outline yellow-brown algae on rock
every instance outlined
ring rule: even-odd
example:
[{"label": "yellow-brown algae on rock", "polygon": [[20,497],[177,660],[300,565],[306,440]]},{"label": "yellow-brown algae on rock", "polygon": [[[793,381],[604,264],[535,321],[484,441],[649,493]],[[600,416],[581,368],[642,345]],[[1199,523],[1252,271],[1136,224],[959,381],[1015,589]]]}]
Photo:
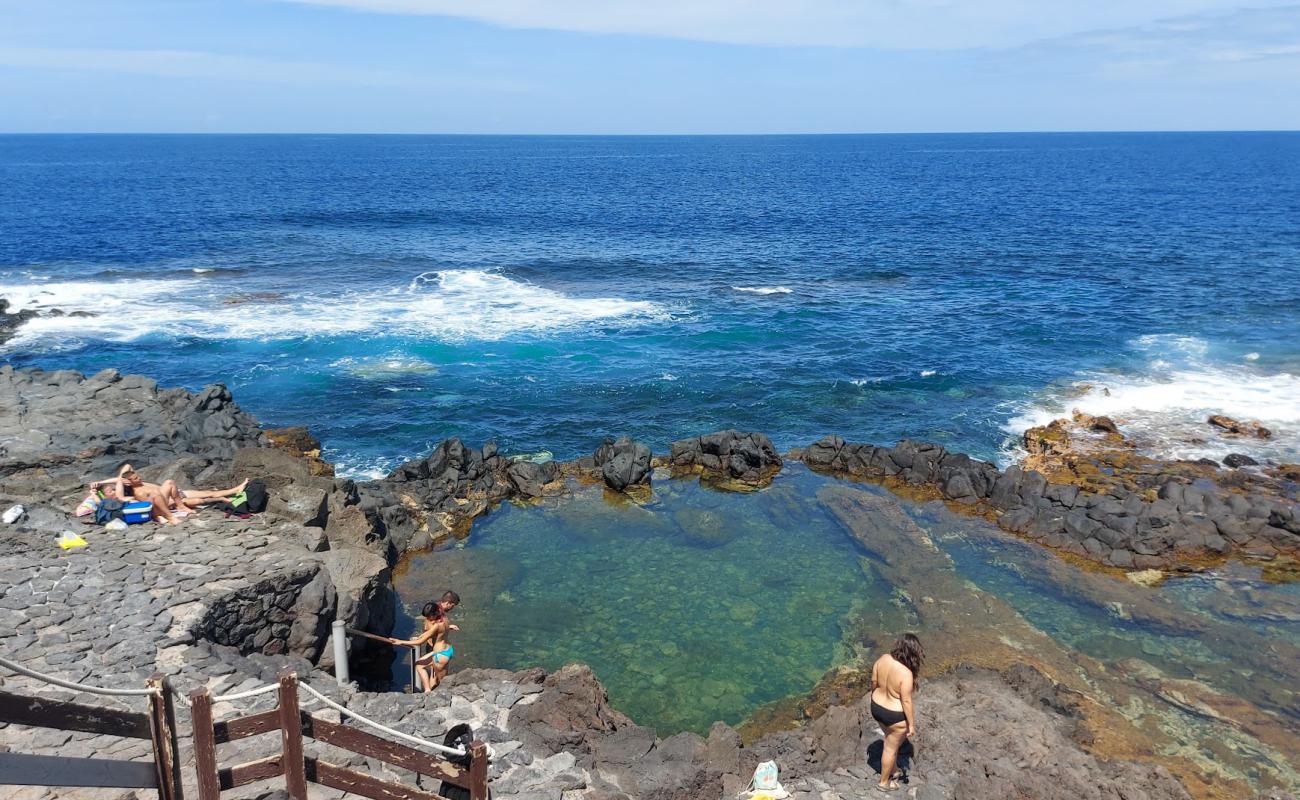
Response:
[{"label": "yellow-brown algae on rock", "polygon": [[1126,574],[1126,578],[1136,584],[1149,587],[1156,586],[1163,582],[1166,576],[1164,572],[1156,569],[1149,569],[1130,572]]}]

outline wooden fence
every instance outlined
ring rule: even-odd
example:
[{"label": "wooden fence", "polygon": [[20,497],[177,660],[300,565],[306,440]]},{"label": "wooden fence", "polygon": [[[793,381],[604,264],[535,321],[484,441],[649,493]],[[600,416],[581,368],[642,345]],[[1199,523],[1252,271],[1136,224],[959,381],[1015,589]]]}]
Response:
[{"label": "wooden fence", "polygon": [[151,741],[153,762],[40,755],[0,751],[0,785],[26,785],[70,787],[157,789],[159,800],[182,800],[181,780],[177,752],[175,720],[170,688],[165,677],[157,673],[148,679],[148,713],[141,713],[19,694],[0,690],[0,722],[65,731],[90,733]]},{"label": "wooden fence", "polygon": [[[202,688],[190,694],[199,800],[218,800],[222,791],[283,775],[288,795],[295,800],[307,800],[307,783],[315,783],[377,800],[445,800],[445,796],[353,771],[304,754],[303,737],[388,763],[468,791],[470,800],[488,800],[488,753],[486,744],[476,741],[470,748],[468,769],[415,749],[351,727],[315,717],[299,709],[297,675],[289,669],[279,673],[278,704],[276,708],[223,721],[213,721],[211,693]],[[280,753],[234,767],[218,768],[216,745],[278,730],[280,734]]]}]

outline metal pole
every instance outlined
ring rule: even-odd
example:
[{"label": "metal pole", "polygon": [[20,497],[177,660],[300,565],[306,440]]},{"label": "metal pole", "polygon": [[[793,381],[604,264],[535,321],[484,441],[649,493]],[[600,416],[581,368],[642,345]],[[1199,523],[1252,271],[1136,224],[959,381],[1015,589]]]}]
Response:
[{"label": "metal pole", "polygon": [[347,685],[350,681],[349,667],[347,649],[347,635],[345,622],[341,620],[334,620],[332,627],[332,638],[336,680],[339,685]]}]

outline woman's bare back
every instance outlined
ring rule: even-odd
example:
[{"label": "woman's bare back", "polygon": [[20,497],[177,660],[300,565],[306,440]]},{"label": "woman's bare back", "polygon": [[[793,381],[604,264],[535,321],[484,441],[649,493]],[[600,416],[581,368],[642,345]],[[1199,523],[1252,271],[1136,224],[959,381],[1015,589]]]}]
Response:
[{"label": "woman's bare back", "polygon": [[911,672],[906,666],[896,660],[889,653],[878,657],[872,668],[872,700],[882,707],[896,711],[903,711],[902,694],[911,682]]}]

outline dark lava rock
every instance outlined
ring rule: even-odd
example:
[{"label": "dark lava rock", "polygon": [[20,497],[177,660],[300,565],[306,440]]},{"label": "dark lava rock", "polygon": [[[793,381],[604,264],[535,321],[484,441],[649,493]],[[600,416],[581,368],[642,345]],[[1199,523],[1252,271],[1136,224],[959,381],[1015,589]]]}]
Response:
[{"label": "dark lava rock", "polygon": [[542,497],[548,492],[547,486],[560,478],[560,469],[555,462],[536,463],[527,461],[516,461],[507,466],[506,473],[511,484],[519,495],[529,498]]},{"label": "dark lava rock", "polygon": [[672,443],[668,463],[673,468],[699,471],[705,475],[718,477],[756,486],[767,484],[782,466],[782,460],[768,437],[761,433],[726,430]]},{"label": "dark lava rock", "polygon": [[1120,432],[1115,422],[1110,418],[1106,416],[1097,416],[1091,418],[1089,427],[1091,431],[1112,434],[1118,436]]},{"label": "dark lava rock", "polygon": [[23,310],[12,314],[8,313],[9,301],[0,297],[0,346],[5,343],[14,336],[18,328],[27,321],[38,316],[37,312],[30,310]]},{"label": "dark lava rock", "polygon": [[600,470],[602,478],[608,487],[617,491],[624,491],[629,487],[649,484],[652,470],[651,461],[652,455],[648,446],[627,437],[621,437],[616,440],[608,437],[594,453],[594,466]]},{"label": "dark lava rock", "polygon": [[334,466],[321,459],[321,442],[304,426],[295,426],[281,429],[269,429],[264,432],[271,445],[287,451],[300,458],[306,459],[311,465],[311,474],[323,476],[334,476]]},{"label": "dark lava rock", "polygon": [[1245,466],[1254,466],[1258,464],[1256,460],[1245,454],[1231,453],[1223,459],[1223,464],[1231,468],[1239,468]]},{"label": "dark lava rock", "polygon": [[1241,422],[1223,415],[1212,415],[1207,419],[1207,423],[1224,431],[1230,435],[1247,436],[1263,439],[1271,438],[1272,432],[1257,421]]},{"label": "dark lava rock", "polygon": [[[1280,498],[1255,494],[1247,496],[1176,474],[1155,473],[1151,481],[1160,481],[1154,490],[1113,486],[1106,492],[1088,491],[1070,483],[1050,483],[1042,473],[1015,465],[1001,472],[994,465],[945,450],[941,445],[904,440],[891,449],[852,443],[830,435],[802,449],[798,454],[810,468],[867,480],[898,481],[936,493],[948,501],[970,507],[973,512],[996,514],[999,526],[1063,551],[1122,569],[1177,568],[1201,558],[1222,556],[1237,548],[1254,557],[1268,558],[1280,552],[1300,552],[1300,542],[1284,534],[1294,516],[1294,504]],[[1248,457],[1235,454],[1224,461],[1233,467],[1255,463]]]}]

